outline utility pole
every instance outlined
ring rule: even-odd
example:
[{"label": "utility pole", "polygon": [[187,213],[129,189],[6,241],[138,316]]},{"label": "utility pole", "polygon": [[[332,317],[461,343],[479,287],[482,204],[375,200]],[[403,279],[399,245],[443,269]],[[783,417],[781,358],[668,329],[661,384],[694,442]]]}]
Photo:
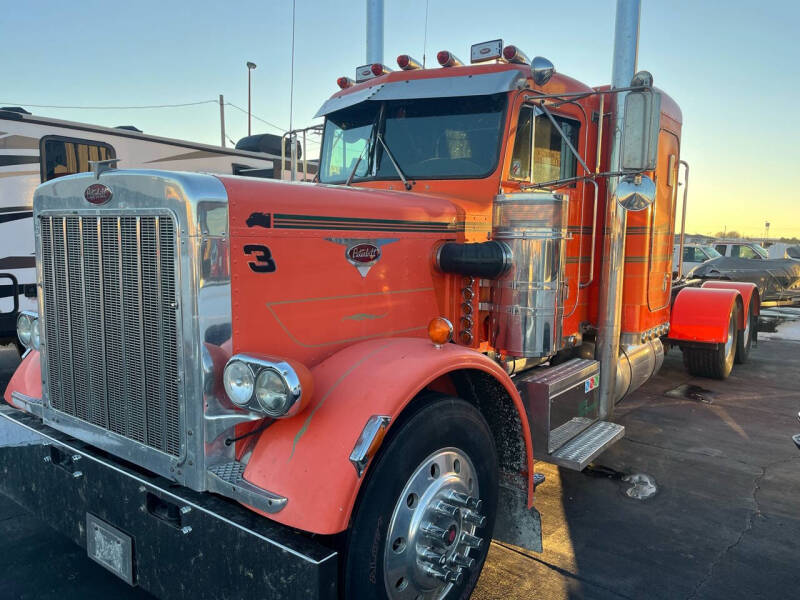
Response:
[{"label": "utility pole", "polygon": [[224,105],[224,99],[222,93],[219,96],[220,119],[221,137],[221,146],[226,148],[225,131]]},{"label": "utility pole", "polygon": [[248,136],[252,135],[251,134],[251,73],[256,67],[255,63],[248,61],[246,64],[248,71]]}]

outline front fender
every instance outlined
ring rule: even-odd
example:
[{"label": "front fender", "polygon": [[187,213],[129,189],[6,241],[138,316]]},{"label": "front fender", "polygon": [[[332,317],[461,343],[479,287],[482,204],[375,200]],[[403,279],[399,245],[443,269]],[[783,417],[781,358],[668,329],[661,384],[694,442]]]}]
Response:
[{"label": "front fender", "polygon": [[25,355],[12,376],[7,385],[4,395],[6,402],[18,409],[25,410],[28,408],[16,402],[12,396],[15,392],[24,396],[41,401],[43,397],[42,388],[42,380],[40,358],[40,352],[31,349]]},{"label": "front fender", "polygon": [[[519,394],[505,371],[487,357],[470,349],[451,344],[437,348],[426,338],[393,338],[367,341],[347,347],[312,369],[316,391],[307,410],[293,419],[278,420],[261,434],[246,468],[245,479],[258,486],[288,498],[285,508],[269,517],[286,525],[321,534],[332,534],[346,530],[362,481],[348,458],[370,415],[390,416],[390,427],[410,401],[432,381],[457,369],[479,370],[491,374],[505,387],[519,412],[526,449],[529,478],[532,482],[533,466],[532,446],[527,418]],[[529,484],[529,499],[533,491]]]},{"label": "front fender", "polygon": [[[727,343],[728,335],[729,315],[731,310],[737,302],[741,302],[741,294],[735,289],[722,289],[689,287],[680,290],[673,303],[670,321],[669,340],[674,341],[686,341],[704,343]],[[737,328],[742,329],[742,322],[740,318]]]}]

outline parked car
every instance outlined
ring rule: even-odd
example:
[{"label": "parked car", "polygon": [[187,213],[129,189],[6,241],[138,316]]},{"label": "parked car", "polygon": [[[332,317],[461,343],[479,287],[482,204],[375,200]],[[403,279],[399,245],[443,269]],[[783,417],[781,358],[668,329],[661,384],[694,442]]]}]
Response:
[{"label": "parked car", "polygon": [[[744,241],[719,241],[713,246],[721,256],[732,258],[740,258],[758,260],[766,260],[770,258],[769,254],[766,249],[759,244],[754,242]],[[774,257],[778,259],[783,257]]]},{"label": "parked car", "polygon": [[776,242],[767,247],[768,254],[770,259],[788,258],[798,260],[800,260],[800,245],[781,242]]},{"label": "parked car", "polygon": [[[693,243],[685,243],[683,250],[683,259],[681,276],[684,276],[693,268],[711,259],[722,256],[713,246],[709,245]],[[673,269],[675,275],[680,264],[679,257],[680,245],[675,243],[673,255]]]}]

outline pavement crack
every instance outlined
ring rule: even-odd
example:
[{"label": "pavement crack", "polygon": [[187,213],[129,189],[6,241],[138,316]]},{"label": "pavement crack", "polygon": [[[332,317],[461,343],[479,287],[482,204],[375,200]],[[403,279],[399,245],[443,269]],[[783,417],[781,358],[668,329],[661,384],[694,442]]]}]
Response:
[{"label": "pavement crack", "polygon": [[715,569],[727,556],[732,551],[741,543],[747,533],[752,530],[756,517],[761,515],[760,504],[758,500],[758,493],[761,488],[761,483],[766,474],[769,469],[778,465],[794,461],[800,457],[794,457],[790,458],[777,460],[760,467],[761,471],[754,479],[751,495],[755,508],[747,516],[744,527],[740,532],[735,541],[722,550],[710,564],[706,575],[701,579],[686,600],[692,600],[696,599],[703,588],[711,579]]},{"label": "pavement crack", "polygon": [[511,546],[493,539],[492,543],[504,549],[515,553],[525,558],[538,563],[563,576],[598,588],[615,595],[624,600],[637,600],[637,598],[625,595],[614,589],[605,586],[593,580],[582,577],[568,570],[528,554],[512,546]]}]

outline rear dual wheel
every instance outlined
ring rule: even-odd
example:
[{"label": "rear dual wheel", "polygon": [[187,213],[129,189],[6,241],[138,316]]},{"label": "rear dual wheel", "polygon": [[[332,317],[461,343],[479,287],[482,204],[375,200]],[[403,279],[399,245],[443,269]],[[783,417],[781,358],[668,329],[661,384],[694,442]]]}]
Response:
[{"label": "rear dual wheel", "polygon": [[719,379],[724,379],[728,377],[732,369],[736,357],[739,338],[737,334],[738,312],[739,312],[738,303],[734,305],[729,314],[727,339],[726,343],[711,344],[701,347],[683,347],[683,363],[691,375]]},{"label": "rear dual wheel", "polygon": [[486,558],[494,525],[498,493],[497,459],[493,437],[485,419],[475,407],[462,400],[437,394],[431,397],[392,432],[369,470],[356,508],[347,540],[346,559],[343,568],[343,598],[365,600],[454,600],[468,597],[475,585]]}]

